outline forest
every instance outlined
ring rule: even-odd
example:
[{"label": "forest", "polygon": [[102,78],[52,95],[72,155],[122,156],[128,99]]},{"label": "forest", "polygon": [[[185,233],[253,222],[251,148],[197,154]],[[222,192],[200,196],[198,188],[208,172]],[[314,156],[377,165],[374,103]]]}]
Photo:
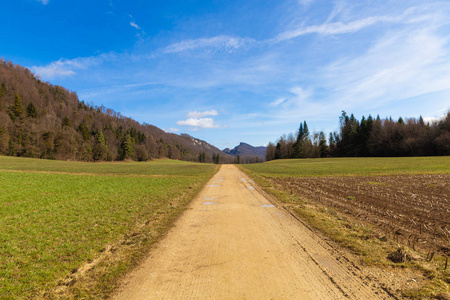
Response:
[{"label": "forest", "polygon": [[0,155],[4,155],[36,158],[81,161],[107,161],[128,160],[145,161],[149,159],[165,157],[174,159],[215,163],[234,162],[235,158],[228,155],[205,142],[194,138],[186,134],[179,135],[168,133],[150,124],[142,124],[103,106],[96,106],[80,101],[76,93],[59,86],[44,82],[34,76],[28,69],[0,58]]},{"label": "forest", "polygon": [[340,157],[388,157],[411,156],[441,156],[450,155],[450,112],[443,118],[434,122],[425,122],[422,117],[404,119],[400,117],[396,122],[391,118],[382,119],[378,116],[374,119],[370,114],[367,118],[363,115],[361,120],[357,120],[352,113],[350,116],[343,110],[339,118],[340,126],[339,132],[329,133],[328,140],[324,132],[310,133],[306,121],[301,123],[295,137],[291,134],[282,136],[274,143],[269,143],[266,153],[266,160],[297,158]]}]

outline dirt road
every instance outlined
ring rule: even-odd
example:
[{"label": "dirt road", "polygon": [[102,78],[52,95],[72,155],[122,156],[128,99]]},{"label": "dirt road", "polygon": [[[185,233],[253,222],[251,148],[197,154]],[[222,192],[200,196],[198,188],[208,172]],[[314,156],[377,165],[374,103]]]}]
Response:
[{"label": "dirt road", "polygon": [[151,253],[148,259],[125,280],[119,292],[113,299],[283,299],[391,299],[385,292],[359,278],[359,271],[343,257],[334,252],[323,241],[285,211],[274,206],[255,188],[255,184],[235,166],[225,164],[202,191],[176,225]]}]

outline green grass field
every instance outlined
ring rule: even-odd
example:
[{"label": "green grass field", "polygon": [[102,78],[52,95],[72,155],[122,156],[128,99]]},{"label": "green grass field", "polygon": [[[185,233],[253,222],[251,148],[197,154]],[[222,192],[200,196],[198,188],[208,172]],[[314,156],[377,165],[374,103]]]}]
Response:
[{"label": "green grass field", "polygon": [[[154,223],[156,228],[147,228],[152,233],[146,235],[145,241],[141,241],[143,249],[137,247],[135,251],[141,251],[153,241],[184,208],[191,199],[215,172],[218,166],[207,164],[199,164],[167,160],[143,163],[128,162],[122,163],[89,163],[54,161],[5,157],[0,157],[0,299],[22,299],[40,297],[46,292],[54,288],[57,282],[81,266],[96,259],[108,245],[112,245],[134,231],[142,224]],[[119,273],[127,270],[122,261],[119,267],[112,265],[108,272]]]},{"label": "green grass field", "polygon": [[269,177],[279,177],[290,176],[297,177],[320,176],[342,176],[357,175],[361,176],[368,175],[414,174],[433,173],[450,173],[450,156],[445,157],[412,157],[390,158],[336,158],[314,159],[298,159],[276,160],[260,164],[245,165],[244,168],[262,176]]}]

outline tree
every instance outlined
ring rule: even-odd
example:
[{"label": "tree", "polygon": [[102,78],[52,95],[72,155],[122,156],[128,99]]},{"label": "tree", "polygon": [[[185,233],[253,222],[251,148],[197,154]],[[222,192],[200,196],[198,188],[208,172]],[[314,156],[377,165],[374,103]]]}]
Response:
[{"label": "tree", "polygon": [[4,110],[3,105],[3,101],[2,99],[5,94],[6,94],[7,90],[5,85],[2,81],[2,84],[0,86],[0,111],[3,111]]},{"label": "tree", "polygon": [[134,160],[139,161],[147,161],[148,159],[148,153],[144,145],[135,145],[134,150]]},{"label": "tree", "polygon": [[89,130],[89,129],[86,124],[86,123],[83,122],[82,124],[81,122],[77,129],[78,133],[79,131],[84,141],[88,141],[89,140],[91,136]]},{"label": "tree", "polygon": [[306,121],[302,122],[304,123],[300,123],[299,130],[297,136],[296,142],[294,144],[293,158],[303,158],[308,157],[309,151],[308,147],[311,142],[309,139],[309,132],[308,127]]},{"label": "tree", "polygon": [[275,154],[276,148],[274,144],[270,142],[269,143],[266,149],[265,157],[266,161],[270,161],[275,159]]},{"label": "tree", "polygon": [[109,150],[106,144],[106,141],[102,131],[100,130],[96,132],[95,136],[95,140],[92,152],[93,152],[93,159],[96,161],[101,161],[108,160],[109,154]]},{"label": "tree", "polygon": [[357,139],[359,127],[359,123],[356,119],[352,113],[349,118],[345,111],[342,111],[342,114],[340,118],[340,139],[337,143],[337,147],[338,151],[341,156],[357,156],[359,151],[358,143]]},{"label": "tree", "polygon": [[10,116],[13,121],[17,120],[15,119],[17,118],[22,119],[25,113],[25,109],[22,100],[18,94],[15,94],[14,98],[14,102],[12,106],[10,108]]},{"label": "tree", "polygon": [[68,117],[66,116],[65,116],[62,121],[61,125],[63,126],[61,127],[70,127],[72,126],[70,121]]},{"label": "tree", "polygon": [[320,157],[326,157],[328,153],[328,148],[326,142],[325,134],[322,130],[319,134],[319,153]]},{"label": "tree", "polygon": [[200,163],[204,163],[206,160],[206,153],[203,151],[202,150],[199,154],[199,156],[198,160]]},{"label": "tree", "polygon": [[215,154],[217,153],[213,153],[212,156],[212,160],[214,164],[219,164],[220,162],[220,157],[219,153]]},{"label": "tree", "polygon": [[120,159],[123,160],[130,158],[132,158],[134,153],[134,146],[133,148],[134,142],[132,138],[131,138],[130,134],[126,134],[124,138],[121,143],[120,148]]},{"label": "tree", "polygon": [[30,102],[26,109],[27,115],[29,117],[34,118],[38,118],[38,113],[36,108],[33,103],[34,102]]}]

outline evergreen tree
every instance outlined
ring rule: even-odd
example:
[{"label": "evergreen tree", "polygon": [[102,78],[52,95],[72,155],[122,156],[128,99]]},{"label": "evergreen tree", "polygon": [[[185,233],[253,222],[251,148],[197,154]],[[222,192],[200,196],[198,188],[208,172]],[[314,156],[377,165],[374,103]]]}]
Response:
[{"label": "evergreen tree", "polygon": [[3,104],[3,97],[6,93],[6,87],[4,83],[2,81],[2,84],[0,86],[0,111],[2,111],[4,109]]},{"label": "evergreen tree", "polygon": [[212,155],[212,160],[214,164],[219,164],[220,162],[220,158],[219,153],[215,154],[214,152]]},{"label": "evergreen tree", "polygon": [[134,146],[133,148],[134,142],[130,134],[126,134],[120,146],[120,149],[121,153],[120,157],[122,160],[130,158],[132,158],[134,153]]},{"label": "evergreen tree", "polygon": [[33,103],[34,102],[30,102],[26,109],[27,115],[28,117],[33,118],[38,118],[38,113],[36,108]]},{"label": "evergreen tree", "polygon": [[106,140],[101,130],[100,130],[96,132],[94,145],[92,150],[93,158],[96,161],[103,161],[108,159],[109,154],[109,150],[107,145],[106,144]]},{"label": "evergreen tree", "polygon": [[79,125],[77,130],[78,130],[83,138],[84,141],[88,141],[89,140],[91,136],[89,130],[89,129],[85,123],[84,122]]},{"label": "evergreen tree", "polygon": [[22,119],[25,113],[25,109],[22,100],[18,94],[15,94],[14,98],[14,102],[12,106],[10,108],[10,116],[13,121],[15,121],[17,118]]},{"label": "evergreen tree", "polygon": [[307,151],[309,139],[309,132],[308,127],[306,121],[302,122],[304,123],[300,123],[299,130],[297,136],[297,138],[293,146],[294,148],[293,154],[290,158],[303,158],[307,157]]},{"label": "evergreen tree", "polygon": [[0,99],[5,95],[7,90],[5,85],[2,81],[2,84],[0,86]]},{"label": "evergreen tree", "polygon": [[67,116],[63,118],[62,123],[61,122],[62,127],[71,127],[71,123],[68,117]]},{"label": "evergreen tree", "polygon": [[326,157],[328,153],[328,148],[326,142],[325,134],[322,130],[319,134],[319,153],[320,157]]}]

